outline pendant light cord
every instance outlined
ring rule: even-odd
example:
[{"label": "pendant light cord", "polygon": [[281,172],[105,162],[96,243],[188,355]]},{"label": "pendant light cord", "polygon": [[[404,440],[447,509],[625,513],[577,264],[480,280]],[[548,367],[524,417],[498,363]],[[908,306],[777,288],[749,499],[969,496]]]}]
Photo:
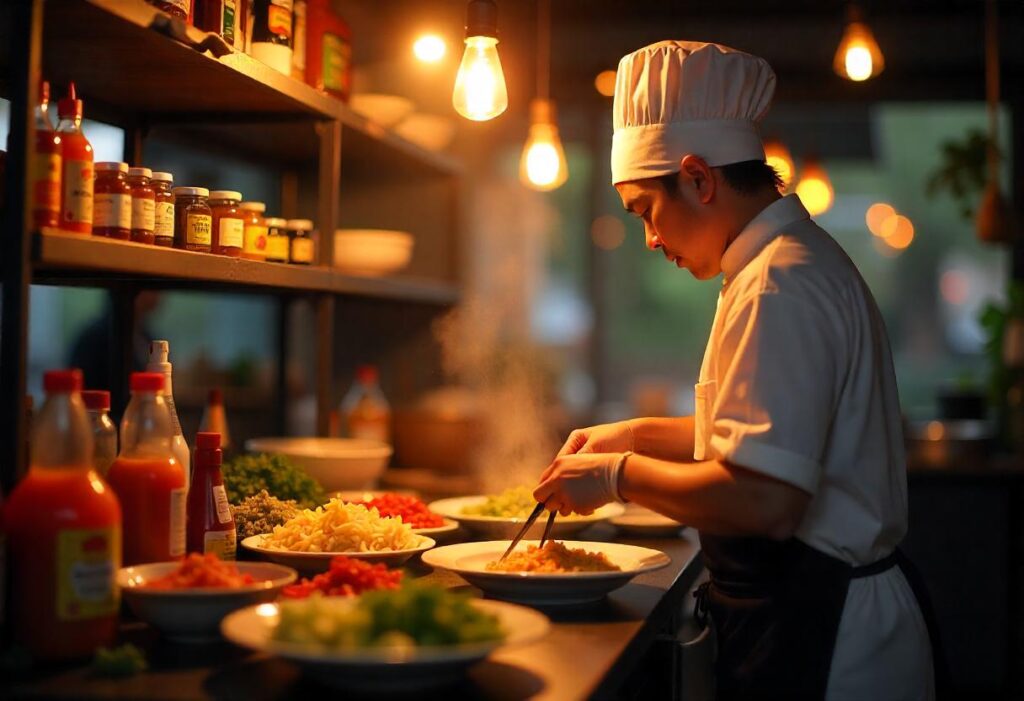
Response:
[{"label": "pendant light cord", "polygon": [[538,60],[537,67],[537,96],[545,100],[549,99],[550,81],[550,0],[538,0],[537,8],[538,28],[537,34],[538,38],[537,53]]}]

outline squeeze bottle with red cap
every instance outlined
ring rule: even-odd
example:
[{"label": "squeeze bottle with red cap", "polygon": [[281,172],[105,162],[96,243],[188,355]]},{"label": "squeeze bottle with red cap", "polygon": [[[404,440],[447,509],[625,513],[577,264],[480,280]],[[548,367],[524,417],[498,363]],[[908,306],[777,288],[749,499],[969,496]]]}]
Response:
[{"label": "squeeze bottle with red cap", "polygon": [[121,451],[109,470],[107,479],[120,500],[124,516],[124,565],[169,561],[182,558],[185,552],[186,520],[186,493],[184,469],[176,460],[171,449],[173,430],[167,407],[163,397],[164,377],[158,373],[132,373],[130,380],[131,397],[121,424]]},{"label": "squeeze bottle with red cap", "polygon": [[109,416],[110,406],[110,392],[101,390],[84,390],[82,395],[91,423],[94,441],[93,462],[95,469],[102,475],[106,475],[110,466],[117,457],[117,428]]},{"label": "squeeze bottle with red cap", "polygon": [[7,535],[11,592],[10,617],[16,640],[39,659],[72,659],[90,655],[97,647],[112,644],[116,634],[119,594],[115,579],[121,556],[122,516],[116,495],[93,468],[93,443],[91,427],[81,396],[82,376],[79,370],[48,371],[43,378],[47,397],[33,424],[30,471],[14,488],[4,508],[3,525]]},{"label": "squeeze bottle with red cap", "polygon": [[197,436],[195,451],[193,455],[194,469],[192,482],[188,497],[187,549],[189,553],[214,553],[222,560],[235,560],[237,546],[235,525],[227,497],[221,472],[222,454],[220,447],[220,434],[213,432],[199,432]]},{"label": "squeeze bottle with red cap", "polygon": [[86,234],[92,234],[94,195],[94,159],[93,148],[82,132],[81,125],[83,110],[82,100],[77,99],[74,83],[70,83],[67,96],[58,102],[59,123],[57,132],[61,145],[62,167],[62,184],[60,228],[67,231]]},{"label": "squeeze bottle with red cap", "polygon": [[49,118],[48,109],[50,94],[50,87],[48,81],[41,81],[39,91],[39,100],[34,112],[35,141],[31,167],[31,187],[33,219],[34,225],[38,227],[57,227],[60,219],[61,205],[62,140],[55,132]]}]

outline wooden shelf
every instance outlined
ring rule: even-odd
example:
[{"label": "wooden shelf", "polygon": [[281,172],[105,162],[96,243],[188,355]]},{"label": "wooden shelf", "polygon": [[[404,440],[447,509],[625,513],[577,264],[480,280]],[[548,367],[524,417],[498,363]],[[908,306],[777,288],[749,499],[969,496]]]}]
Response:
[{"label": "wooden shelf", "polygon": [[246,260],[174,249],[163,248],[45,229],[34,236],[33,257],[33,283],[103,287],[125,283],[137,283],[147,287],[180,287],[199,290],[299,293],[315,292],[442,305],[453,304],[459,300],[459,288],[453,283],[397,276],[385,277],[365,277],[347,274],[322,266],[301,266]]}]

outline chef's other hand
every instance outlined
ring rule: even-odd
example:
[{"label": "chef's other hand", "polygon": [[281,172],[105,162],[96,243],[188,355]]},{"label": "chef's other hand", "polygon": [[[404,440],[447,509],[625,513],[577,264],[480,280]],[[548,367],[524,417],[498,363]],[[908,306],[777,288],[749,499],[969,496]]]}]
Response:
[{"label": "chef's other hand", "polygon": [[599,507],[613,501],[620,501],[617,484],[619,473],[625,460],[631,453],[582,453],[557,457],[542,475],[540,483],[535,489],[533,495],[538,502],[546,502],[547,508],[567,517],[572,511],[586,516]]},{"label": "chef's other hand", "polygon": [[635,451],[633,433],[628,420],[612,423],[604,424],[573,430],[559,452],[558,457],[580,453],[619,453],[629,451]]}]

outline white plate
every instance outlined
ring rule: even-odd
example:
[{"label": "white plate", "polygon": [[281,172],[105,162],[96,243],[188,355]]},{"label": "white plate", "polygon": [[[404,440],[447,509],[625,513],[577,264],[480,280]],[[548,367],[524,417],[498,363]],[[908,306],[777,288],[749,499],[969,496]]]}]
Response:
[{"label": "white plate", "polygon": [[[601,599],[610,592],[624,585],[637,575],[663,568],[671,563],[671,559],[661,551],[616,543],[581,541],[561,541],[567,548],[582,548],[588,551],[604,553],[613,564],[620,567],[622,571],[555,573],[508,572],[487,571],[485,565],[500,558],[509,545],[509,540],[457,544],[441,547],[424,554],[423,562],[433,567],[447,569],[456,573],[491,597],[533,605],[558,605],[587,603]],[[520,541],[515,551],[524,550],[529,543],[536,545],[539,541]]]},{"label": "white plate", "polygon": [[622,515],[612,518],[610,522],[626,534],[642,537],[670,537],[678,535],[684,527],[684,524],[662,515],[652,510],[633,504],[629,504]]},{"label": "white plate", "polygon": [[274,600],[282,588],[297,580],[297,572],[292,568],[269,563],[241,562],[235,563],[240,574],[248,574],[258,581],[250,585],[234,588],[199,588],[166,590],[145,588],[146,582],[166,575],[180,568],[180,562],[161,562],[123,568],[118,571],[117,581],[126,602],[136,616],[159,630],[170,639],[186,642],[204,642],[219,639],[218,626],[225,615],[240,608]]},{"label": "white plate", "polygon": [[[525,518],[515,518],[469,515],[462,513],[463,508],[484,503],[488,497],[484,496],[468,496],[443,499],[429,503],[428,509],[456,521],[475,534],[492,539],[513,538],[525,521]],[[557,517],[552,527],[551,537],[562,538],[576,534],[590,526],[610,519],[625,513],[622,505],[613,503],[604,505],[588,516]],[[539,539],[542,535],[548,514],[543,512],[525,536]]]},{"label": "white plate", "polygon": [[321,553],[299,552],[264,547],[263,540],[268,534],[259,534],[242,540],[242,546],[271,561],[294,568],[304,575],[316,574],[328,571],[332,558],[339,555],[375,563],[382,563],[390,567],[400,566],[417,554],[422,553],[434,547],[437,543],[431,538],[420,535],[415,536],[421,541],[417,547],[405,550],[338,552],[325,552]]},{"label": "white plate", "polygon": [[444,518],[444,524],[438,527],[424,528],[414,528],[413,531],[415,534],[429,537],[438,540],[449,537],[459,529],[459,523],[449,518]]},{"label": "white plate", "polygon": [[[347,502],[364,502],[388,494],[399,494],[405,496],[412,496],[418,498],[418,494],[411,490],[389,490],[385,491],[377,490],[350,490],[348,491],[339,491],[329,494],[329,498],[337,498]],[[458,522],[448,518],[443,518],[444,522],[441,526],[425,528],[412,528],[415,534],[427,536],[437,540],[438,536],[447,537],[459,529]]]},{"label": "white plate", "polygon": [[472,605],[479,610],[496,615],[506,635],[505,641],[442,647],[425,647],[408,650],[377,648],[348,651],[333,650],[327,651],[300,645],[275,642],[270,639],[279,619],[278,607],[274,603],[255,606],[238,611],[224,619],[221,630],[225,638],[242,647],[273,654],[301,665],[307,672],[328,684],[344,688],[415,690],[424,686],[442,684],[458,680],[469,666],[483,659],[498,647],[530,643],[544,636],[550,627],[547,617],[531,609],[494,601],[473,600]]}]

